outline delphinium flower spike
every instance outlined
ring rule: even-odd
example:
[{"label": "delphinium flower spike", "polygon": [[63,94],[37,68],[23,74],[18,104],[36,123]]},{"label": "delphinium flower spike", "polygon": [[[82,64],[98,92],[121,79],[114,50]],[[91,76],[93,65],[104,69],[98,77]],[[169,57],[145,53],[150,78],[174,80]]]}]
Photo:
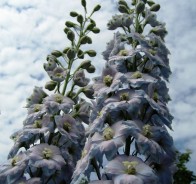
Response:
[{"label": "delphinium flower spike", "polygon": [[92,100],[93,88],[86,87],[91,80],[85,77],[85,73],[95,73],[95,68],[88,58],[96,56],[96,51],[91,49],[87,50],[88,46],[83,47],[83,45],[92,44],[91,33],[97,34],[100,31],[93,19],[93,14],[102,7],[99,5],[95,6],[91,12],[87,14],[87,4],[85,0],[81,0],[81,5],[83,9],[83,14],[74,11],[70,12],[70,16],[76,19],[75,23],[71,21],[66,21],[64,31],[70,45],[61,51],[56,49],[48,55],[44,64],[44,69],[47,73],[50,79],[45,85],[45,90],[41,87],[35,87],[32,94],[27,100],[27,106],[28,114],[24,122],[23,128],[14,133],[11,137],[15,142],[8,155],[8,163],[0,166],[0,183],[9,184],[24,183],[33,184],[43,184],[70,183],[74,168],[81,155],[85,142],[85,129],[83,123],[89,123],[89,116],[91,109],[91,104],[82,98],[80,94],[82,93]]},{"label": "delphinium flower spike", "polygon": [[130,3],[124,0],[119,0],[118,5],[119,14],[113,16],[108,25],[108,30],[118,30],[114,35],[113,40],[108,43],[106,50],[102,53],[106,63],[101,76],[95,78],[93,86],[95,90],[94,96],[96,101],[93,104],[93,110],[90,117],[90,123],[86,133],[88,137],[86,146],[83,151],[84,155],[78,163],[73,175],[72,184],[83,182],[98,183],[131,184],[171,184],[173,174],[175,170],[175,157],[176,150],[174,146],[172,137],[169,134],[168,129],[172,129],[172,116],[167,108],[167,104],[170,99],[168,93],[167,82],[171,73],[168,56],[169,51],[165,45],[164,40],[167,33],[164,23],[158,21],[155,13],[160,9],[160,5],[150,0],[134,0]]}]

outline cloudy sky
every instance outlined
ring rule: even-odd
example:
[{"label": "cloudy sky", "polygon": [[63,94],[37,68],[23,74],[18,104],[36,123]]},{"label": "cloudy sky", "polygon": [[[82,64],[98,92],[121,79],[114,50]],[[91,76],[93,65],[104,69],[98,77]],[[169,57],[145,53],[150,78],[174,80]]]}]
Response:
[{"label": "cloudy sky", "polygon": [[[22,123],[26,115],[25,100],[31,93],[34,86],[42,86],[45,82],[49,80],[42,67],[46,57],[52,50],[56,49],[61,50],[69,44],[63,31],[65,20],[69,20],[69,14],[70,10],[81,10],[80,0],[32,0],[1,0],[0,3],[0,112],[0,163],[4,162],[8,152],[13,144],[9,137],[13,132],[23,127]],[[191,0],[187,1],[181,0],[157,0],[156,2],[160,3],[162,7],[158,15],[159,19],[165,22],[169,33],[166,40],[167,45],[171,52],[170,59],[170,64],[173,74],[170,79],[169,89],[172,100],[169,104],[170,111],[174,116],[173,126],[174,132],[171,133],[176,143],[177,148],[183,151],[187,148],[193,150],[192,161],[188,166],[196,172],[196,168],[193,162],[196,162],[196,135],[195,131],[196,127],[196,80],[196,62],[195,58],[196,52],[196,21],[195,17],[196,13],[196,0]],[[102,6],[102,10],[93,17],[102,31],[98,37],[94,36],[93,40],[95,44],[91,48],[98,50],[98,55],[93,64],[97,66],[97,73],[100,71],[104,64],[101,53],[105,48],[106,43],[112,38],[113,34],[106,29],[107,22],[116,11],[116,0],[87,0],[89,8],[100,2]]]}]

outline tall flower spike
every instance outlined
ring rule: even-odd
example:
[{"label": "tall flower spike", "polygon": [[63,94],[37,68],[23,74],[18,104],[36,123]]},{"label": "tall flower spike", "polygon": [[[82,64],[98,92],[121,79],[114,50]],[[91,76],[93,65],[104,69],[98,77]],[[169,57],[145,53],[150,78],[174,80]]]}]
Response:
[{"label": "tall flower spike", "polygon": [[[175,153],[175,149],[172,138],[167,131],[166,126],[171,129],[172,117],[167,107],[167,103],[169,99],[168,90],[165,82],[171,74],[168,57],[169,51],[165,45],[164,40],[166,33],[165,24],[158,21],[154,12],[159,11],[160,7],[152,1],[136,0],[132,1],[132,7],[129,7],[129,3],[124,0],[119,0],[119,10],[121,14],[113,16],[108,25],[109,30],[119,29],[114,35],[113,40],[108,43],[106,49],[103,53],[103,56],[106,61],[106,66],[103,70],[101,76],[95,78],[93,86],[95,91],[94,95],[96,100],[93,104],[93,110],[90,119],[90,123],[86,133],[92,140],[91,145],[92,149],[86,150],[86,155],[93,155],[95,158],[89,157],[82,157],[79,163],[89,163],[84,174],[90,183],[94,183],[137,184],[147,184],[156,183],[165,184],[172,183],[172,175],[174,171]],[[91,181],[90,175],[93,171],[96,172],[98,181]],[[79,172],[76,172],[73,177],[73,182],[81,176]],[[83,165],[79,164],[76,166],[77,171],[82,170]]]},{"label": "tall flower spike", "polygon": [[55,50],[48,55],[44,64],[44,69],[47,73],[50,81],[45,83],[45,89],[50,90],[48,95],[42,87],[35,87],[31,96],[27,100],[27,106],[28,114],[23,123],[23,128],[12,134],[11,139],[14,139],[14,145],[11,149],[8,155],[8,164],[0,165],[0,183],[11,184],[21,183],[36,184],[49,184],[64,183],[69,184],[77,162],[81,156],[86,138],[84,124],[89,124],[89,118],[92,107],[88,100],[81,98],[80,93],[84,93],[88,98],[92,99],[94,91],[92,87],[87,86],[91,79],[85,78],[85,72],[94,73],[95,69],[90,60],[87,60],[86,55],[90,57],[95,57],[97,53],[88,46],[81,48],[84,44],[92,44],[91,34],[96,34],[100,31],[93,19],[93,15],[102,7],[98,4],[92,9],[91,13],[87,13],[87,5],[86,0],[81,0],[81,6],[83,10],[83,14],[76,12],[71,12],[70,16],[76,19],[74,22],[70,21],[66,21],[64,30],[69,44],[63,51]]}]

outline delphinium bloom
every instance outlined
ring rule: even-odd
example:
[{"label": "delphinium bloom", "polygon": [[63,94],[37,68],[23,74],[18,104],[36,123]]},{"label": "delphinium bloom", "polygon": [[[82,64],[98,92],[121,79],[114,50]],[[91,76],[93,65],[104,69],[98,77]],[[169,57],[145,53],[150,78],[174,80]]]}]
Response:
[{"label": "delphinium bloom", "polygon": [[1,166],[0,169],[0,183],[14,183],[23,176],[23,174],[25,170],[28,163],[28,156],[24,153],[20,152],[18,155],[8,160],[8,163]]},{"label": "delphinium bloom", "polygon": [[[87,98],[91,99],[94,91],[92,87],[87,86],[91,79],[85,77],[86,73],[94,73],[96,69],[89,58],[96,56],[96,51],[81,46],[88,44],[92,44],[91,33],[98,34],[100,31],[93,19],[93,14],[101,9],[101,5],[96,5],[88,16],[86,1],[81,0],[81,5],[83,10],[83,14],[74,11],[70,12],[70,17],[75,17],[75,21],[66,21],[64,31],[67,38],[68,45],[62,51],[54,50],[48,55],[44,64],[44,70],[48,73],[49,80],[45,85],[45,90],[41,87],[35,87],[31,96],[27,99],[27,103],[26,107],[28,112],[23,124],[23,128],[12,134],[11,139],[14,139],[14,145],[7,156],[11,164],[6,165],[0,165],[0,183],[11,184],[23,183],[32,184],[41,183],[43,184],[70,183],[73,172],[77,162],[81,156],[86,138],[84,124],[89,124],[89,118],[92,107]],[[87,96],[85,99],[81,97],[81,93]],[[23,159],[23,154],[26,157]],[[85,59],[87,55],[88,60]]]},{"label": "delphinium bloom", "polygon": [[43,173],[44,176],[48,176],[48,177],[52,175],[57,171],[60,171],[63,166],[67,164],[66,163],[61,154],[60,150],[57,146],[51,145],[49,145],[45,143],[37,145],[36,145],[29,149],[29,166],[34,168],[31,170],[40,169],[41,169]]},{"label": "delphinium bloom", "polygon": [[[172,138],[169,134],[167,128],[172,129],[171,123],[173,118],[168,109],[167,104],[170,99],[168,93],[167,82],[171,73],[168,56],[169,52],[164,43],[164,38],[167,32],[165,28],[165,24],[158,21],[154,13],[160,9],[160,5],[155,3],[154,1],[132,0],[132,6],[124,0],[119,0],[118,5],[118,9],[121,14],[113,16],[108,25],[108,29],[118,29],[114,36],[113,40],[109,42],[106,49],[103,53],[104,58],[107,62],[101,76],[95,78],[93,86],[95,91],[94,95],[93,110],[91,114],[89,126],[86,133],[92,141],[88,143],[91,149],[86,149],[86,155],[94,155],[87,157],[82,157],[76,167],[76,172],[74,172],[72,183],[81,179],[87,177],[88,182],[97,183],[106,182],[118,184],[146,184],[150,183],[159,184],[167,184],[172,183],[172,176],[175,170],[175,149]],[[85,172],[78,172],[85,168]],[[93,173],[97,173],[97,178]]]}]

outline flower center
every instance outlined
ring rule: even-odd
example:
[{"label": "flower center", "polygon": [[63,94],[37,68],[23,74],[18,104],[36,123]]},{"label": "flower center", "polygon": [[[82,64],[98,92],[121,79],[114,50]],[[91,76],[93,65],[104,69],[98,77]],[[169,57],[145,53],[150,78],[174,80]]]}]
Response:
[{"label": "flower center", "polygon": [[68,122],[64,122],[63,127],[64,130],[68,132],[71,130],[71,126]]},{"label": "flower center", "polygon": [[150,138],[152,136],[151,127],[150,125],[147,125],[143,126],[143,135],[148,138]]},{"label": "flower center", "polygon": [[63,99],[63,96],[62,96],[58,94],[56,94],[55,99],[56,102],[58,103],[62,103]]},{"label": "flower center", "polygon": [[114,135],[114,131],[109,127],[107,127],[103,132],[103,136],[105,140],[111,140],[112,139]]},{"label": "flower center", "polygon": [[62,74],[60,73],[56,73],[55,76],[58,77],[62,77]]},{"label": "flower center", "polygon": [[43,153],[42,151],[44,159],[48,159],[47,160],[51,158],[52,157],[52,153],[51,149],[47,148],[44,148],[44,149]]},{"label": "flower center", "polygon": [[85,148],[82,152],[82,158],[84,158],[87,154],[87,150]]},{"label": "flower center", "polygon": [[39,112],[41,110],[41,106],[38,104],[37,103],[34,107],[34,112]]},{"label": "flower center", "polygon": [[154,91],[153,96],[154,101],[156,101],[157,103],[158,99],[158,94],[159,93],[155,92]]},{"label": "flower center", "polygon": [[18,157],[14,157],[11,162],[11,164],[13,167],[17,165],[16,164],[18,161],[19,160]]},{"label": "flower center", "polygon": [[128,101],[129,99],[129,93],[122,93],[120,96],[120,101]]},{"label": "flower center", "polygon": [[138,71],[137,71],[134,73],[133,74],[131,77],[135,79],[142,78],[142,73]]},{"label": "flower center", "polygon": [[138,162],[134,161],[132,162],[127,161],[123,162],[123,164],[125,168],[125,173],[131,175],[137,174],[136,173],[136,168],[135,167],[137,166]]},{"label": "flower center", "polygon": [[42,124],[41,120],[35,120],[33,126],[36,128],[42,128]]},{"label": "flower center", "polygon": [[112,83],[113,79],[113,77],[109,75],[106,75],[103,80],[105,85],[109,87]]},{"label": "flower center", "polygon": [[128,51],[126,50],[121,50],[119,53],[120,56],[127,56],[128,55]]}]

